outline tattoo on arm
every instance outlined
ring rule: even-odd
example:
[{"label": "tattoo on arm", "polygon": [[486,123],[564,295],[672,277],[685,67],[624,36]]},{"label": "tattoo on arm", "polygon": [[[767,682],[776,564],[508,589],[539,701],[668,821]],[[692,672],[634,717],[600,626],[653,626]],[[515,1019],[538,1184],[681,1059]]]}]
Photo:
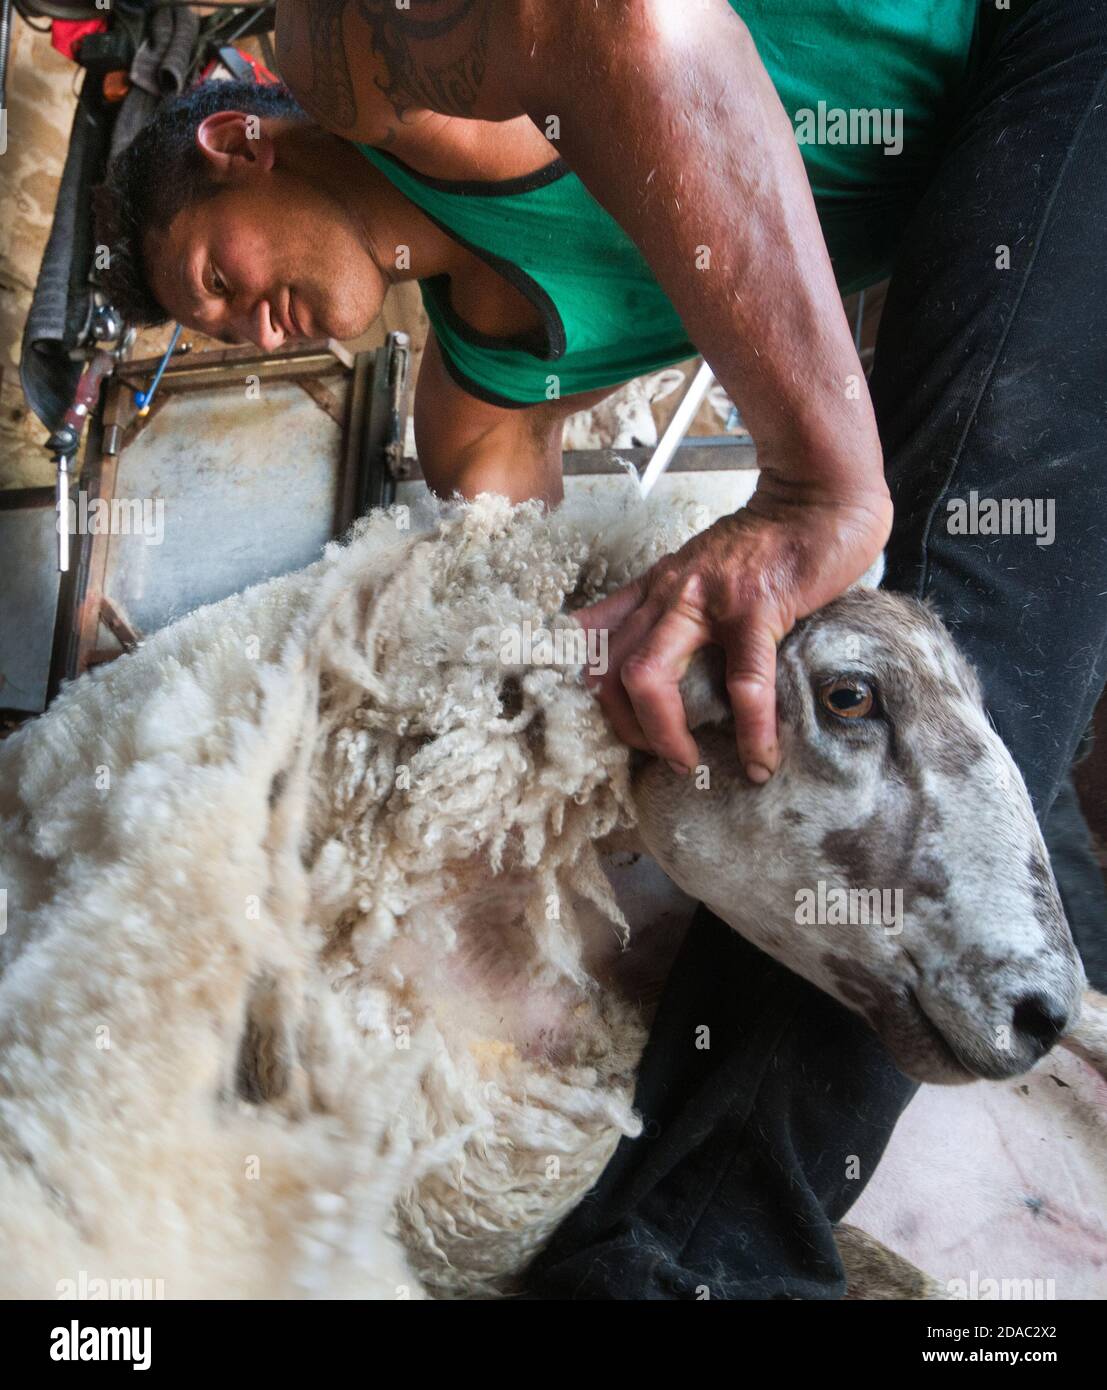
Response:
[{"label": "tattoo on arm", "polygon": [[390,101],[399,119],[415,105],[449,115],[470,116],[486,72],[491,11],[490,0],[410,0],[410,5],[402,8],[393,0],[356,0],[358,11],[370,30],[373,51],[383,58],[388,77],[376,83]]},{"label": "tattoo on arm", "polygon": [[311,86],[301,94],[301,102],[307,110],[323,124],[334,128],[349,129],[357,123],[357,103],[343,42],[343,20],[348,0],[310,0],[305,9],[311,57]]},{"label": "tattoo on arm", "polygon": [[356,125],[358,104],[343,41],[343,19],[351,2],[369,30],[372,51],[382,59],[386,75],[375,80],[401,121],[411,109],[424,108],[449,115],[471,116],[486,72],[493,0],[385,0],[308,0],[305,9],[312,64],[311,86],[304,94],[304,103],[321,122],[345,130]]}]

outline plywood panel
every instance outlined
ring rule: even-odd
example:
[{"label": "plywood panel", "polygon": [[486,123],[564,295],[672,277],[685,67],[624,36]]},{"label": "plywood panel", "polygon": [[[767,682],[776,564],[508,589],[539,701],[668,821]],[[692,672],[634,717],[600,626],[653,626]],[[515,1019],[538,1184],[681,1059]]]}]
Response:
[{"label": "plywood panel", "polygon": [[[332,535],[341,444],[341,427],[295,384],[265,382],[259,400],[245,400],[240,389],[176,395],[119,458],[115,498],[143,507],[148,534],[112,535],[104,589],[143,633],[153,631],[200,605],[218,600],[267,578],[301,568],[317,558]],[[162,504],[160,536],[156,504]]]}]

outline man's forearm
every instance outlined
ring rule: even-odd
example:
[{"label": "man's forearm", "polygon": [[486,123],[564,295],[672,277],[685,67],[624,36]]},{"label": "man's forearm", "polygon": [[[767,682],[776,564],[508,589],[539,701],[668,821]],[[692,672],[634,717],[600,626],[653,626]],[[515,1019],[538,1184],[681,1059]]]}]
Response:
[{"label": "man's forearm", "polygon": [[559,148],[590,190],[637,242],[697,344],[740,409],[758,448],[762,467],[833,493],[882,488],[881,453],[874,419],[792,127],[744,25],[721,0],[703,6],[671,0],[531,0],[516,7],[526,40],[516,66],[519,102],[542,130],[551,114],[560,120]]}]

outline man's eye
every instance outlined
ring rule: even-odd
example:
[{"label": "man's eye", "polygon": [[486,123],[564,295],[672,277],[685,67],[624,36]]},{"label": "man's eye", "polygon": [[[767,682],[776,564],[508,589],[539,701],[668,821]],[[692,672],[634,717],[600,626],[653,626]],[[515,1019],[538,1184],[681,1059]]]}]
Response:
[{"label": "man's eye", "polygon": [[227,291],[227,287],[226,283],[216,270],[211,269],[211,281],[213,293],[219,296],[225,295]]}]

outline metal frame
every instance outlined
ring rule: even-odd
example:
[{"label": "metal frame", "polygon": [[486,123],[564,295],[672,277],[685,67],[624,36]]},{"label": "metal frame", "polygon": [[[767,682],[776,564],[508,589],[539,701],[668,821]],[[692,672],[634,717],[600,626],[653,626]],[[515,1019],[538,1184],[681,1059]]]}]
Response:
[{"label": "metal frame", "polygon": [[[334,535],[341,534],[352,521],[359,488],[358,457],[349,451],[350,418],[358,409],[359,383],[362,393],[372,377],[374,353],[353,355],[335,339],[309,341],[279,355],[266,355],[251,347],[214,350],[186,356],[166,367],[148,414],[142,416],[134,400],[160,364],[161,357],[126,361],[107,382],[102,406],[89,423],[79,484],[92,499],[113,500],[120,453],[180,394],[202,389],[240,388],[244,375],[256,375],[262,380],[295,382],[346,431],[338,481]],[[74,678],[92,665],[102,620],[126,648],[141,639],[117,605],[106,599],[104,588],[111,537],[105,533],[79,536],[76,564],[62,575],[46,700],[53,700],[63,680]],[[323,382],[336,375],[352,377],[354,389],[344,406]]]}]

